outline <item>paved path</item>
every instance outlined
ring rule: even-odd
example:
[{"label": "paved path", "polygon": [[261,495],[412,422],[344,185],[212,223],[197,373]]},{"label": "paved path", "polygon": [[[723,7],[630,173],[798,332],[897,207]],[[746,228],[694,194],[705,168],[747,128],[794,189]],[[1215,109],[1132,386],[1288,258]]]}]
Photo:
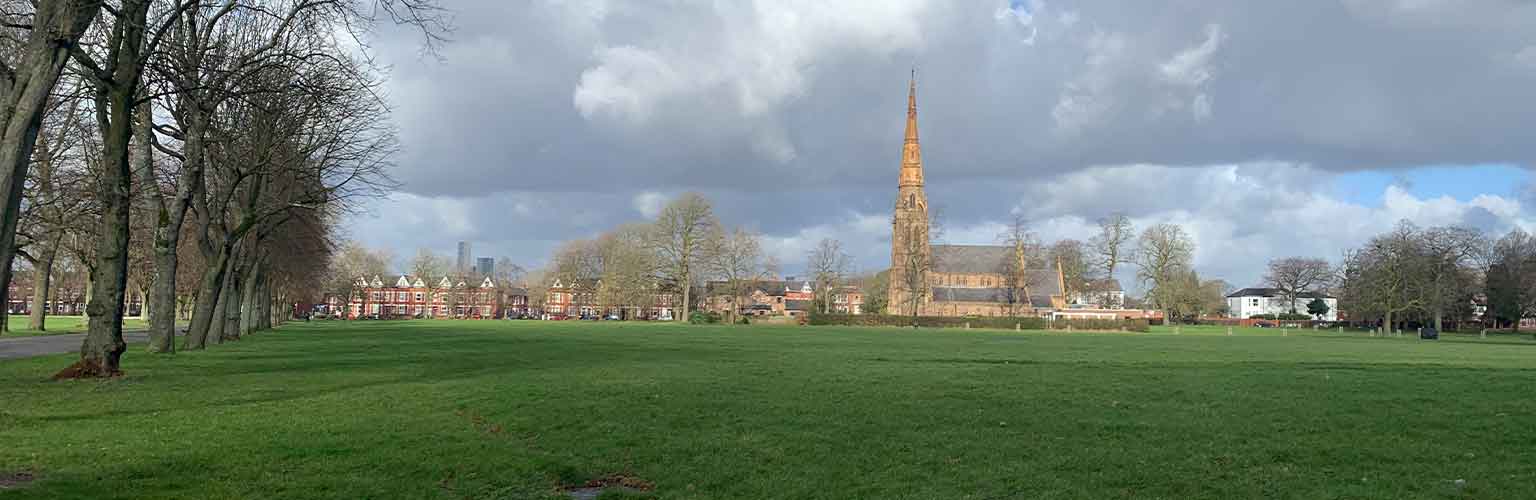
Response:
[{"label": "paved path", "polygon": [[[7,338],[0,336],[0,360],[12,359],[52,354],[78,352],[85,336],[84,332],[77,334],[69,334]],[[147,331],[124,331],[124,340],[130,344],[147,342],[148,338]]]}]

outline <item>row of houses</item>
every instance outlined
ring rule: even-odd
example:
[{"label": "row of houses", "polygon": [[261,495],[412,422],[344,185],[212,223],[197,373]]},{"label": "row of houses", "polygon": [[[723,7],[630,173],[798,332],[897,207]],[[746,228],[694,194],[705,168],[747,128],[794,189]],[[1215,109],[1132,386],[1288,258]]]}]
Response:
[{"label": "row of houses", "polygon": [[[49,293],[50,297],[43,304],[44,312],[48,315],[84,315],[87,302],[87,290],[55,279]],[[13,275],[12,282],[7,285],[5,312],[9,315],[21,316],[30,314],[33,306],[34,287],[31,273],[20,273]],[[130,293],[124,298],[125,314],[137,317],[143,310],[143,297],[136,293]]]},{"label": "row of houses", "polygon": [[[706,284],[704,309],[721,314],[732,313],[743,316],[783,316],[796,317],[812,312],[817,305],[817,292],[813,282],[791,278],[781,280],[762,280],[735,284],[723,281],[713,281]],[[861,290],[854,286],[836,286],[831,289],[829,303],[825,305],[828,312],[839,314],[863,314],[864,297]]]},{"label": "row of houses", "polygon": [[[358,278],[350,298],[330,297],[318,311],[348,318],[461,318],[482,319],[515,317],[671,320],[680,314],[681,294],[678,287],[657,283],[649,290],[621,290],[606,288],[601,280],[554,280],[540,300],[531,299],[528,287],[499,284],[487,277],[476,283],[469,280],[445,277],[429,282],[421,277],[401,275],[391,284],[380,277]],[[729,288],[725,282],[710,282],[691,294],[699,300],[696,305],[707,311],[756,316],[796,316],[810,312],[818,294],[810,281],[789,279],[783,280],[764,280]],[[829,309],[835,313],[858,314],[863,313],[863,295],[857,287],[843,286],[834,289]]]},{"label": "row of houses", "polygon": [[527,294],[525,290],[499,287],[489,276],[474,284],[462,278],[454,279],[444,276],[430,285],[423,277],[402,275],[389,286],[378,275],[370,279],[360,277],[354,285],[352,296],[346,300],[330,296],[320,311],[348,318],[492,318],[503,317],[520,307],[527,310]]},{"label": "row of houses", "polygon": [[[390,284],[379,277],[359,278],[350,301],[330,298],[323,310],[351,318],[497,318],[516,317],[672,320],[680,313],[681,295],[677,287],[656,284],[648,291],[622,291],[606,288],[601,280],[555,280],[541,297],[532,300],[527,287],[499,284],[487,277],[478,281],[445,277],[429,282],[421,277],[401,275]],[[864,295],[857,286],[837,286],[825,292],[816,289],[815,282],[790,278],[737,283],[711,281],[694,290],[695,308],[720,314],[732,313],[742,316],[801,316],[822,304],[817,299],[821,293],[830,293],[826,309],[837,314],[864,314]],[[1159,312],[1124,308],[1124,292],[1110,279],[1095,286],[1096,292],[1046,295],[1050,302],[1040,301],[1022,314],[1061,319],[1160,319]],[[1291,312],[1293,300],[1275,288],[1248,287],[1227,295],[1227,317],[1242,318]],[[1337,298],[1324,293],[1310,292],[1297,295],[1295,309],[1304,313],[1312,301],[1322,300],[1328,311],[1315,317],[1322,321],[1338,321],[1342,319]],[[12,314],[25,313],[21,299],[29,290],[12,283]],[[64,314],[76,313],[84,304],[60,303]],[[928,307],[933,310],[947,302],[943,296]],[[936,287],[935,294],[954,293],[952,288]]]}]

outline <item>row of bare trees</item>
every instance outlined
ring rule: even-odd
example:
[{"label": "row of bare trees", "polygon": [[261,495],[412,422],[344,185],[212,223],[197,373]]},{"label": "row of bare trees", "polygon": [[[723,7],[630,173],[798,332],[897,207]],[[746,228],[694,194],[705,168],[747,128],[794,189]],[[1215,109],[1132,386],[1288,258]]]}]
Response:
[{"label": "row of bare trees", "polygon": [[[557,249],[547,268],[529,273],[529,302],[542,302],[550,284],[558,281],[603,311],[614,310],[627,318],[655,305],[659,295],[676,295],[680,320],[686,320],[699,299],[693,296],[694,290],[709,279],[725,283],[723,292],[738,300],[745,297],[757,283],[772,277],[777,271],[776,261],[765,253],[760,234],[748,228],[726,229],[714,214],[712,205],[704,196],[686,192],[667,203],[654,220],[622,225],[591,238],[569,241]],[[836,257],[840,252],[834,241],[828,251],[832,256],[820,275],[830,280],[846,269],[846,256]]]},{"label": "row of bare trees", "polygon": [[123,307],[131,282],[147,295],[151,352],[174,352],[178,303],[191,303],[190,322],[181,349],[198,349],[268,327],[284,318],[284,305],[318,293],[337,217],[360,199],[382,195],[390,186],[385,170],[397,146],[379,90],[379,74],[366,56],[365,34],[378,21],[405,22],[419,27],[433,43],[444,28],[441,10],[428,0],[38,0],[6,2],[0,89],[7,105],[0,108],[0,161],[10,162],[0,175],[0,188],[8,195],[0,223],[0,284],[8,283],[16,255],[30,262],[44,290],[59,252],[76,252],[89,271],[88,330],[79,362],[67,372],[77,376],[112,376],[120,372]]},{"label": "row of bare trees", "polygon": [[1488,309],[1481,320],[1492,326],[1510,325],[1518,329],[1520,320],[1536,315],[1536,240],[1518,228],[1496,239],[1472,228],[1453,226],[1422,228],[1403,220],[1391,231],[1373,238],[1361,248],[1348,251],[1336,274],[1342,307],[1356,320],[1378,320],[1387,328],[1398,328],[1410,321],[1442,329],[1448,317],[1459,321],[1471,318],[1479,302],[1484,302]]}]

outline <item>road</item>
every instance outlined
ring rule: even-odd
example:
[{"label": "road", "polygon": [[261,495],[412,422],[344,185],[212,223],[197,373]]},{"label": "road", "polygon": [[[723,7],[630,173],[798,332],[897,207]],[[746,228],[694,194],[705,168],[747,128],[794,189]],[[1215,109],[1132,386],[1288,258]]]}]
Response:
[{"label": "road", "polygon": [[[0,360],[15,359],[42,355],[78,352],[86,334],[68,334],[10,338],[0,337]],[[145,331],[124,331],[124,340],[130,344],[147,342],[148,336]]]}]

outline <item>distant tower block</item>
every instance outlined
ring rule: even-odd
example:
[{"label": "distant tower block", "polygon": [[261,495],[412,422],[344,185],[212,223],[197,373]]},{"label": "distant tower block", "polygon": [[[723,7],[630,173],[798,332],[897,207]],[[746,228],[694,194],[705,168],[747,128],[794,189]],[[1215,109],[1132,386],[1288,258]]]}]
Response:
[{"label": "distant tower block", "polygon": [[462,275],[468,273],[472,268],[472,255],[470,242],[460,241],[457,247],[457,257],[455,267],[456,274]]}]

